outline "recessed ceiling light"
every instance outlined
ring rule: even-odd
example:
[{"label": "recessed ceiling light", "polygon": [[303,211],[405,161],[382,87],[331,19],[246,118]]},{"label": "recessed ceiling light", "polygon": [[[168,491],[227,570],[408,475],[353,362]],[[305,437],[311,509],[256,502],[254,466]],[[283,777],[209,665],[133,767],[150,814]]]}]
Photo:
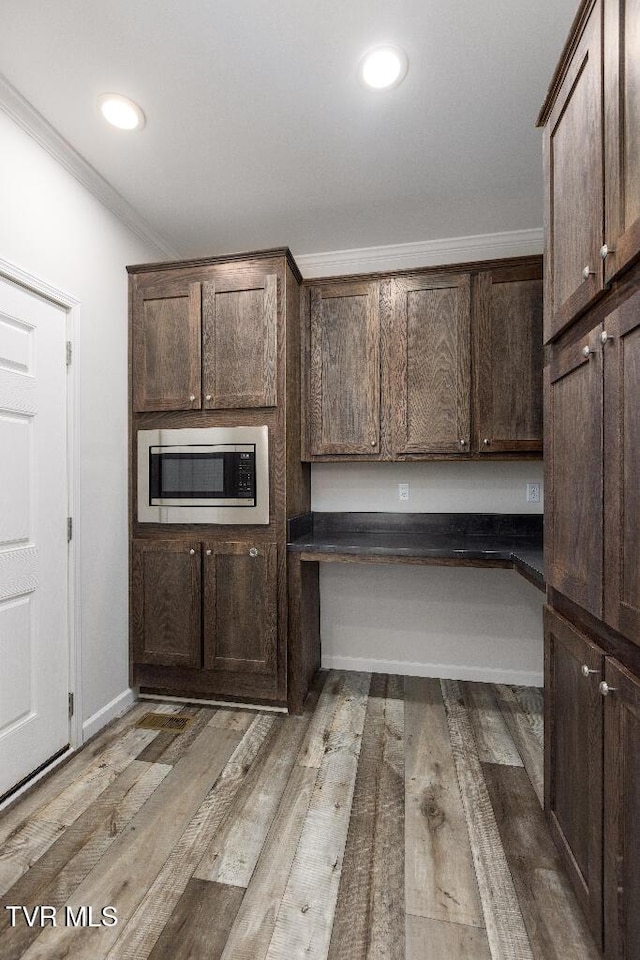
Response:
[{"label": "recessed ceiling light", "polygon": [[123,130],[129,130],[142,129],[145,124],[145,115],[139,106],[129,99],[121,95],[109,93],[103,93],[98,98],[98,107],[103,117],[112,125]]},{"label": "recessed ceiling light", "polygon": [[359,74],[363,83],[371,88],[378,90],[391,88],[398,85],[404,78],[408,69],[408,59],[406,54],[401,48],[390,45],[383,45],[370,50],[360,61]]}]

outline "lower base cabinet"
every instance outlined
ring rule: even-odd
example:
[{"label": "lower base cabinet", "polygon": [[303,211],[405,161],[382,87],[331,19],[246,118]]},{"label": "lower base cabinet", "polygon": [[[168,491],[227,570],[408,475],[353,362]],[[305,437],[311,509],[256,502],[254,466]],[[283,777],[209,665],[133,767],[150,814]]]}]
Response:
[{"label": "lower base cabinet", "polygon": [[545,810],[549,827],[593,932],[608,960],[640,960],[640,816],[640,681],[577,627],[547,606],[545,610]]},{"label": "lower base cabinet", "polygon": [[136,664],[186,668],[203,672],[203,692],[207,687],[206,674],[242,675],[244,681],[237,695],[246,696],[246,675],[276,676],[278,664],[277,572],[277,547],[275,543],[137,540],[132,545],[132,643],[134,671]]}]

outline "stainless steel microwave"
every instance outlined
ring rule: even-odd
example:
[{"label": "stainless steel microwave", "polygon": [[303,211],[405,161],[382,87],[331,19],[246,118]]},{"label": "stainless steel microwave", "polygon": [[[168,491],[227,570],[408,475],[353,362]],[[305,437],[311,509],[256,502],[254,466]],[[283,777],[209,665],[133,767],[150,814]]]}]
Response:
[{"label": "stainless steel microwave", "polygon": [[269,524],[269,510],[268,426],[239,426],[180,429],[139,430],[138,435],[138,522],[146,523]]}]

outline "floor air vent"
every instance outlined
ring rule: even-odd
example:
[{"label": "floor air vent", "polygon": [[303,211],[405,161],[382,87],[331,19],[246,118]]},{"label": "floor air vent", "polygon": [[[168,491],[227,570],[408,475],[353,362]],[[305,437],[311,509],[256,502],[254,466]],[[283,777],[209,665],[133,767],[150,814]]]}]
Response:
[{"label": "floor air vent", "polygon": [[178,734],[184,732],[190,727],[193,722],[193,718],[166,714],[149,713],[139,720],[136,726],[147,729],[161,730],[167,732],[172,732]]}]

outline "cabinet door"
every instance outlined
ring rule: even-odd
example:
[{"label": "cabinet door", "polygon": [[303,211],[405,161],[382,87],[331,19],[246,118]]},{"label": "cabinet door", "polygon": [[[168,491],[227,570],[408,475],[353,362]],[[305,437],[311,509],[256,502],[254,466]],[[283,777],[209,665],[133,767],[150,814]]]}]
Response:
[{"label": "cabinet door", "polygon": [[605,498],[604,502],[605,560],[604,620],[634,641],[640,637],[640,331],[640,293],[636,293],[605,319],[604,328],[607,338],[604,345],[605,421],[604,429],[605,451]]},{"label": "cabinet door", "polygon": [[135,663],[197,668],[201,666],[201,594],[200,579],[201,563],[200,544],[196,542],[174,541],[134,541],[132,548],[132,619],[133,659]]},{"label": "cabinet door", "polygon": [[475,281],[474,307],[475,383],[475,428],[477,449],[484,454],[542,452],[542,414],[543,396],[542,373],[543,348],[542,343],[542,264],[522,267],[498,269],[479,274]]},{"label": "cabinet door", "polygon": [[274,543],[223,543],[211,541],[204,544],[204,656],[206,669],[265,674],[274,674],[277,667],[277,549]]},{"label": "cabinet door", "polygon": [[602,935],[602,706],[598,685],[603,677],[604,653],[567,621],[557,616],[547,607],[545,611],[545,810],[551,833],[563,857],[564,863],[597,940],[601,945]]},{"label": "cabinet door", "polygon": [[201,292],[199,283],[169,283],[136,291],[133,306],[132,359],[133,403],[135,411],[151,411],[197,409],[201,407]]},{"label": "cabinet door", "polygon": [[604,834],[604,892],[605,900],[604,923],[605,956],[611,960],[640,960],[640,858],[638,854],[640,845],[640,681],[609,657],[606,662],[605,679],[612,691],[604,697],[605,777],[604,801],[605,805]]},{"label": "cabinet door", "polygon": [[391,381],[390,386],[393,429],[393,454],[469,454],[470,441],[470,275],[426,275],[392,280],[391,299],[391,335],[389,339]]},{"label": "cabinet door", "polygon": [[640,114],[640,0],[605,0],[604,49],[605,111],[605,228],[604,238],[607,249],[604,260],[605,282],[609,280],[625,267],[640,250],[640,138],[638,134],[638,121]]},{"label": "cabinet door", "polygon": [[546,185],[545,262],[546,278],[545,301],[545,340],[551,339],[603,288],[601,256],[603,214],[602,111],[602,7],[601,0],[595,0],[582,35],[548,121],[545,132],[545,181]]},{"label": "cabinet door", "polygon": [[308,419],[310,456],[337,454],[352,455],[379,455],[380,449],[379,283],[363,281],[346,284],[316,286],[310,287],[310,350],[309,365],[310,393]]},{"label": "cabinet door", "polygon": [[545,446],[545,566],[547,583],[597,617],[602,618],[603,542],[602,537],[603,461],[602,427],[603,401],[601,327],[597,327],[586,337],[554,352],[551,362],[545,371],[546,401],[547,407]]},{"label": "cabinet door", "polygon": [[277,275],[249,275],[233,279],[217,279],[203,283],[203,386],[204,408],[249,408],[275,406],[277,402],[277,332],[278,314]]}]

